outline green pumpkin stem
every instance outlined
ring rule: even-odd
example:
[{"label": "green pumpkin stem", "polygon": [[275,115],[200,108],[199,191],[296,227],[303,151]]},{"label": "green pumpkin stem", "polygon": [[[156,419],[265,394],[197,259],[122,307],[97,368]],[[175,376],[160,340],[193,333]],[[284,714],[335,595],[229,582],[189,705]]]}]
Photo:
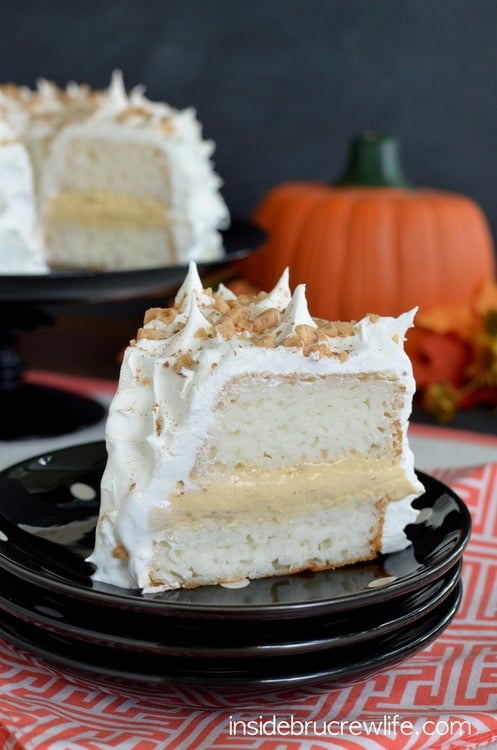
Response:
[{"label": "green pumpkin stem", "polygon": [[348,164],[344,176],[334,184],[338,186],[366,186],[411,188],[412,185],[404,174],[400,159],[400,148],[398,139],[394,136],[381,134],[371,131],[367,131],[353,141],[350,150]]}]

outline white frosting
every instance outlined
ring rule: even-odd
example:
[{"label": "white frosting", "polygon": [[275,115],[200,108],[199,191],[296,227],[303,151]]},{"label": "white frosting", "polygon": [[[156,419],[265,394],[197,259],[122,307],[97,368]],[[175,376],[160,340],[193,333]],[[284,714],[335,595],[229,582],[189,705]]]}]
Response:
[{"label": "white frosting", "polygon": [[[172,204],[168,209],[178,255],[178,263],[183,264],[191,260],[208,261],[222,257],[224,250],[219,230],[228,227],[230,219],[229,212],[220,192],[222,183],[212,164],[213,142],[202,138],[202,129],[194,109],[177,110],[163,102],[152,102],[145,97],[143,87],[137,86],[127,94],[120,71],[115,71],[108,89],[99,91],[71,82],[64,90],[44,79],[38,80],[36,88],[0,86],[0,112],[6,122],[1,127],[9,128],[22,143],[4,145],[5,136],[0,136],[0,273],[39,273],[47,271],[41,226],[44,206],[63,186],[64,151],[70,149],[72,138],[100,138],[123,143],[148,143],[165,153],[170,171]],[[33,168],[36,179],[33,189]]]},{"label": "white frosting", "polygon": [[409,541],[403,531],[408,524],[414,523],[419,512],[413,508],[412,503],[415,498],[419,496],[419,492],[402,499],[388,504],[385,515],[383,528],[382,543],[382,553],[392,553],[404,549],[409,545]]},{"label": "white frosting", "polygon": [[48,272],[44,253],[36,237],[36,217],[33,199],[33,178],[31,165],[26,149],[15,137],[12,131],[5,122],[0,119],[0,274],[38,274]]},{"label": "white frosting", "polygon": [[[415,309],[398,317],[365,318],[355,325],[353,334],[334,337],[329,342],[337,356],[321,356],[318,352],[305,355],[301,347],[279,346],[302,325],[315,328],[317,323],[309,317],[304,286],[298,286],[290,300],[287,271],[267,298],[255,299],[248,307],[251,320],[269,307],[276,307],[281,313],[280,324],[270,332],[276,337],[275,347],[254,346],[254,333],[246,330],[228,339],[218,332],[205,338],[198,335],[200,330],[207,331],[221,319],[214,298],[204,291],[194,263],[190,263],[189,272],[176,297],[177,315],[167,324],[156,317],[146,324],[145,331],[156,328],[165,338],[140,338],[127,348],[122,365],[119,386],[111,405],[106,430],[108,460],[102,482],[101,518],[97,529],[96,548],[90,559],[97,567],[96,578],[127,587],[146,586],[153,534],[148,527],[148,516],[158,497],[162,498],[161,507],[166,507],[178,481],[185,481],[185,491],[194,487],[189,477],[202,442],[215,419],[214,406],[226,383],[234,377],[254,373],[315,375],[388,372],[401,378],[406,390],[401,422],[403,426],[402,462],[406,475],[417,489],[423,490],[414,473],[413,456],[407,441],[407,426],[414,386],[411,364],[403,348],[406,330],[412,325]],[[383,539],[384,551],[408,546],[402,528],[416,515],[410,505],[413,496],[397,502],[387,515]],[[112,557],[111,550],[122,543],[131,555],[126,562]],[[156,430],[155,415],[161,415],[161,431]],[[178,366],[186,354],[185,364],[178,374]]]}]

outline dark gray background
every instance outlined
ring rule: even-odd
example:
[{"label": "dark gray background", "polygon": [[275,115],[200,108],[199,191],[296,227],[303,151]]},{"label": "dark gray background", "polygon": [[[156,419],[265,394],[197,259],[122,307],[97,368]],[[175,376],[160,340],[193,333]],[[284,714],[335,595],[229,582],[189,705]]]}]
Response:
[{"label": "dark gray background", "polygon": [[0,2],[0,80],[31,85],[42,75],[63,85],[70,79],[105,87],[114,68],[122,68],[127,86],[145,83],[150,98],[165,99],[176,107],[195,106],[207,137],[216,141],[215,164],[224,181],[224,193],[233,214],[249,216],[267,189],[287,179],[332,180],[340,176],[351,137],[368,128],[399,135],[405,169],[414,184],[467,194],[480,203],[497,235],[497,2],[493,0],[174,0],[109,0],[21,2]]}]

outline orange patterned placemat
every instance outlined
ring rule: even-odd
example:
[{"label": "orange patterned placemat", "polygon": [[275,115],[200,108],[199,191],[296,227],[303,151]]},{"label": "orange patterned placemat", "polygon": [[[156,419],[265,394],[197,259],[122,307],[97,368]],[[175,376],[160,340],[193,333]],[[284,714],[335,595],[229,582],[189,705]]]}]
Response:
[{"label": "orange patterned placemat", "polygon": [[34,383],[50,387],[73,391],[84,395],[91,396],[98,394],[102,394],[113,395],[117,386],[117,380],[106,379],[102,378],[82,377],[74,375],[49,371],[33,370],[28,370],[25,375],[24,380],[29,383]]}]

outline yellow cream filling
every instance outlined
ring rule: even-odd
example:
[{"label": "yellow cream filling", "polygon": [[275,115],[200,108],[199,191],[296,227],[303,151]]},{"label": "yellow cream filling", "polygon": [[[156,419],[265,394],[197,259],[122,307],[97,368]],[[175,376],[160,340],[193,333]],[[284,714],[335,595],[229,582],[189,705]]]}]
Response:
[{"label": "yellow cream filling", "polygon": [[264,517],[307,515],[315,511],[340,505],[346,509],[347,502],[359,499],[370,501],[382,501],[399,500],[417,490],[406,477],[403,468],[389,460],[354,459],[332,464],[318,464],[297,467],[291,470],[261,471],[239,471],[236,475],[187,492],[179,486],[177,492],[163,508],[154,510],[151,520],[153,528],[162,528],[166,524],[180,519],[197,521],[205,517],[233,518],[254,515]]},{"label": "yellow cream filling", "polygon": [[70,191],[60,193],[51,200],[46,209],[46,222],[51,223],[71,223],[102,226],[129,225],[140,227],[166,227],[168,223],[167,209],[162,202],[149,198],[141,198],[121,193],[103,191],[86,193]]}]

